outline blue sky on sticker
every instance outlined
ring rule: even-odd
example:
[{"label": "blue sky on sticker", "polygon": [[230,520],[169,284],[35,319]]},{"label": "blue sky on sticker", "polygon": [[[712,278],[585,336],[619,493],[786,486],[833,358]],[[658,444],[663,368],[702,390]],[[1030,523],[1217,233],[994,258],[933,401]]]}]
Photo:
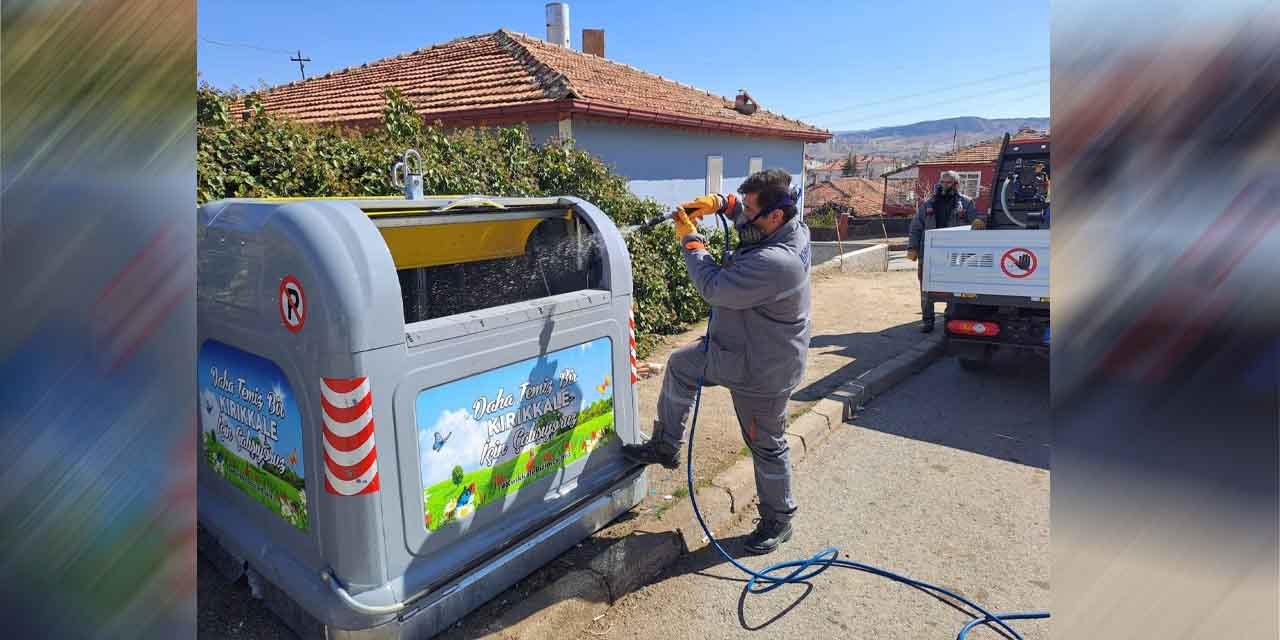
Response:
[{"label": "blue sky on sticker", "polygon": [[[238,401],[238,396],[227,393],[213,384],[212,368],[227,369],[233,384],[237,378],[244,378],[247,386],[259,389],[265,398],[273,389],[284,397],[285,417],[278,421],[277,432],[278,438],[272,449],[287,460],[293,452],[297,452],[297,463],[289,467],[301,477],[305,477],[305,468],[300,415],[295,397],[282,371],[271,361],[239,350],[219,342],[210,340],[202,345],[197,362],[198,402],[202,434],[210,430],[216,422],[216,398],[220,396],[230,397]],[[264,403],[263,413],[270,419],[277,419],[268,414]],[[235,451],[234,443],[224,443],[230,450]]]},{"label": "blue sky on sticker", "polygon": [[[572,368],[578,376],[577,383],[570,388],[579,399],[574,404],[580,409],[602,398],[613,396],[612,357],[609,338],[603,337],[590,342],[549,353],[544,357],[534,358],[421,391],[416,400],[415,420],[419,430],[420,461],[424,488],[448,478],[454,465],[461,465],[467,472],[480,468],[484,444],[489,439],[482,425],[473,418],[474,403],[482,397],[493,401],[499,388],[507,395],[516,396],[513,406],[483,416],[481,420],[498,416],[518,409],[520,385],[526,382],[537,384],[549,376],[557,391],[560,372]],[[432,449],[436,431],[449,438],[439,452]],[[602,390],[598,387],[604,383],[607,374],[612,384]]]}]

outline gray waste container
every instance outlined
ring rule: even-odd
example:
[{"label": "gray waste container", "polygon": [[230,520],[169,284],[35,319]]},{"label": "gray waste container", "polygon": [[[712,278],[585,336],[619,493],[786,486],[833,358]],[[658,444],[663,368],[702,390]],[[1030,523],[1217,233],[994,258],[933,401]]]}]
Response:
[{"label": "gray waste container", "polygon": [[643,474],[620,456],[620,443],[637,441],[630,260],[618,228],[594,206],[577,198],[449,198],[411,200],[363,199],[225,200],[200,207],[198,252],[199,518],[204,553],[226,574],[248,571],[252,587],[302,637],[374,638],[431,636],[638,503],[645,493]]}]

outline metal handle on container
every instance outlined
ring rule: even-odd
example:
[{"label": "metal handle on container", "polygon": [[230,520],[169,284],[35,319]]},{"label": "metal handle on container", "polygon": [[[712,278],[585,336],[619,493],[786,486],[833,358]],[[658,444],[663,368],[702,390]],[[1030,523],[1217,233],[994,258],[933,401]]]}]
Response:
[{"label": "metal handle on container", "polygon": [[[406,199],[413,200],[423,199],[422,173],[423,163],[421,155],[414,149],[410,148],[405,151],[401,159],[393,165],[391,172],[391,181],[392,185],[403,190]],[[416,160],[411,163],[411,158]]]},{"label": "metal handle on container", "polygon": [[498,209],[505,209],[505,206],[493,200],[482,197],[477,196],[473,197],[468,197],[455,201],[439,210],[442,212],[461,207],[482,205]]},{"label": "metal handle on container", "polygon": [[406,602],[401,602],[389,605],[367,605],[356,600],[339,584],[337,579],[329,569],[321,573],[322,580],[328,584],[332,592],[350,608],[360,613],[368,615],[385,615],[397,613],[406,608]]}]

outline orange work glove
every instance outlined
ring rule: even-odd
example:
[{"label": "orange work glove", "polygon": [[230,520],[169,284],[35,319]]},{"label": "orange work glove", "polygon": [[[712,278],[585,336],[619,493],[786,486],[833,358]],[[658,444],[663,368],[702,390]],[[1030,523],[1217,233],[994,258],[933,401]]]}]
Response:
[{"label": "orange work glove", "polygon": [[673,232],[677,242],[681,241],[687,236],[697,232],[696,228],[689,215],[685,213],[684,209],[678,209],[673,215]]},{"label": "orange work glove", "polygon": [[727,203],[726,197],[718,194],[709,194],[681,204],[680,209],[688,214],[690,220],[696,220],[701,217],[714,214],[723,211]]}]

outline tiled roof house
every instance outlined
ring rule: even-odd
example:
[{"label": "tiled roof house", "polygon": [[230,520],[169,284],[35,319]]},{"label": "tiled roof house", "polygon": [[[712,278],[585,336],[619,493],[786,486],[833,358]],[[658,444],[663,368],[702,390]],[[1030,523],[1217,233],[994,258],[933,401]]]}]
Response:
[{"label": "tiled roof house", "polygon": [[848,177],[838,177],[811,185],[806,192],[806,210],[813,211],[830,201],[848,208],[854,217],[863,217],[880,215],[884,194],[882,181],[878,178]]},{"label": "tiled roof house", "polygon": [[603,159],[630,180],[632,192],[672,205],[705,192],[728,192],[757,167],[784,167],[799,187],[803,177],[803,143],[829,140],[831,133],[762,108],[735,108],[736,101],[605,58],[601,34],[598,51],[585,53],[502,28],[492,33],[463,38],[266,90],[258,95],[266,111],[304,121],[358,127],[379,126],[386,87],[398,87],[424,118],[451,127],[527,124],[536,141],[565,138]]},{"label": "tiled roof house", "polygon": [[1003,137],[981,141],[913,164],[898,170],[884,174],[884,211],[890,215],[913,215],[920,199],[928,195],[944,171],[955,170],[960,176],[960,191],[975,200],[975,207],[981,211],[988,210],[991,200],[991,187],[996,163]]}]

